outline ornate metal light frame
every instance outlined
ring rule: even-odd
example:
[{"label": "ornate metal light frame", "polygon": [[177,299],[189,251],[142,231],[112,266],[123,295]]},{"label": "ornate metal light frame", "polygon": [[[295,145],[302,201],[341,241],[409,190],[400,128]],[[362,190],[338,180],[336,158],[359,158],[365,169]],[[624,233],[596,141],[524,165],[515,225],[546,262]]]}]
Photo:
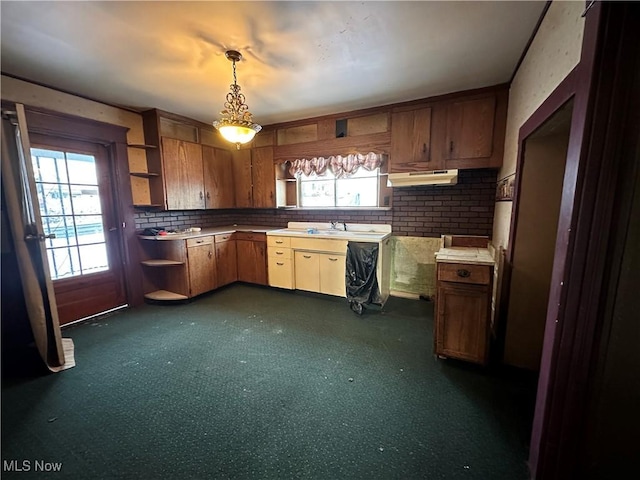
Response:
[{"label": "ornate metal light frame", "polygon": [[260,125],[253,122],[252,117],[245,102],[245,98],[244,94],[240,93],[241,87],[237,84],[236,69],[236,63],[242,59],[242,55],[238,51],[232,50],[225,51],[225,57],[233,63],[233,84],[230,85],[230,91],[226,96],[226,100],[224,104],[224,110],[219,113],[223,116],[220,120],[214,121],[213,125],[228,142],[235,143],[238,149],[243,144],[251,141],[254,137],[262,128]]}]

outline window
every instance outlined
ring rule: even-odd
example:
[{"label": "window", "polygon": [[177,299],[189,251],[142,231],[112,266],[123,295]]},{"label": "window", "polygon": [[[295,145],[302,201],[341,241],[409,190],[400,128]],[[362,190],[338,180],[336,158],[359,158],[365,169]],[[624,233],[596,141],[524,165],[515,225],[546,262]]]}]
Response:
[{"label": "window", "polygon": [[299,207],[377,207],[379,195],[379,167],[371,171],[361,168],[350,176],[338,178],[328,168],[321,177],[315,173],[305,174],[300,172],[297,176],[299,195]]},{"label": "window", "polygon": [[109,268],[96,170],[95,157],[91,155],[36,148],[32,148],[31,153],[36,187],[45,235],[55,234],[55,238],[47,240],[46,247],[52,280],[108,270]]}]

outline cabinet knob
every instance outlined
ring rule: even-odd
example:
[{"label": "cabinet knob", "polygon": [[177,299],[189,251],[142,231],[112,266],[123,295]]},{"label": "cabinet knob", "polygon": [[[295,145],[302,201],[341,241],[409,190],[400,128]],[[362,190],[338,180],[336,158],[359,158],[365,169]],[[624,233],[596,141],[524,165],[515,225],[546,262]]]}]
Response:
[{"label": "cabinet knob", "polygon": [[472,273],[468,270],[464,269],[458,269],[457,272],[456,272],[459,277],[464,278],[468,278],[471,274]]},{"label": "cabinet knob", "polygon": [[201,201],[204,197],[203,193],[201,190],[199,194]]},{"label": "cabinet knob", "polygon": [[212,253],[210,250],[208,253],[208,257],[211,258],[212,258]]}]

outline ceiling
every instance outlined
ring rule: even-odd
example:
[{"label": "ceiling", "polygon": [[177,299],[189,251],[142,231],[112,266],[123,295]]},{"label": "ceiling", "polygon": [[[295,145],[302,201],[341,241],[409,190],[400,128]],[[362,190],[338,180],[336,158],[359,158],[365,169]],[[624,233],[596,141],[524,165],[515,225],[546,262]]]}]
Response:
[{"label": "ceiling", "polygon": [[237,66],[238,80],[255,121],[263,125],[405,101],[508,82],[545,5],[546,1],[410,2],[118,2],[0,2],[1,29],[1,72],[105,102],[141,110],[155,107],[209,123],[217,118],[232,79],[232,66],[223,53],[228,49],[238,49],[245,57]]}]

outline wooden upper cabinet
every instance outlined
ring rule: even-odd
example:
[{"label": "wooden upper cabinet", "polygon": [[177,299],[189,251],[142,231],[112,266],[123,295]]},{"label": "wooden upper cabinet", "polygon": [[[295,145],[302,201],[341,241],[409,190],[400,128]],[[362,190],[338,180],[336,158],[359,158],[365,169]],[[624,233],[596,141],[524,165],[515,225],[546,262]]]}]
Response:
[{"label": "wooden upper cabinet", "polygon": [[163,172],[165,184],[165,192],[167,203],[167,208],[171,210],[178,210],[201,209],[205,207],[202,149],[201,145],[171,138],[162,137]]},{"label": "wooden upper cabinet", "polygon": [[234,150],[232,153],[232,164],[235,194],[235,206],[239,208],[249,208],[253,206],[251,167],[251,150]]},{"label": "wooden upper cabinet", "polygon": [[228,208],[233,208],[235,204],[232,157],[231,152],[222,149],[206,146],[202,146],[204,186],[205,194],[205,207],[209,209]]},{"label": "wooden upper cabinet", "polygon": [[490,157],[493,151],[493,139],[494,123],[496,100],[494,95],[488,97],[472,100],[453,102],[448,106],[447,117],[447,128],[446,145],[448,145],[445,159],[465,159]]},{"label": "wooden upper cabinet", "polygon": [[252,194],[253,200],[253,207],[258,208],[272,208],[276,206],[275,189],[275,173],[273,147],[267,146],[252,149],[252,178],[253,190]]},{"label": "wooden upper cabinet", "polygon": [[431,160],[431,108],[427,107],[414,110],[396,112],[392,114],[391,127],[391,147],[389,159],[389,173],[398,173],[430,170],[437,168]]}]

